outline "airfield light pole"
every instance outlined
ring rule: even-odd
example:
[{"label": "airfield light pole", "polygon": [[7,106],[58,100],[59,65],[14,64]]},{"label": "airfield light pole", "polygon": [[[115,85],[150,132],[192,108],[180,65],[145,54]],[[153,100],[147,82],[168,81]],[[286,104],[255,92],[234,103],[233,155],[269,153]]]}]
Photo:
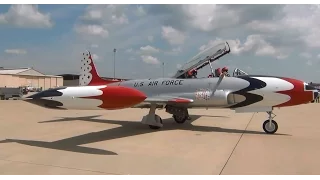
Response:
[{"label": "airfield light pole", "polygon": [[162,62],[162,75],[164,79],[164,68],[165,64],[166,63]]},{"label": "airfield light pole", "polygon": [[115,57],[116,53],[116,49],[115,47],[113,51],[114,53],[114,80],[115,78]]}]

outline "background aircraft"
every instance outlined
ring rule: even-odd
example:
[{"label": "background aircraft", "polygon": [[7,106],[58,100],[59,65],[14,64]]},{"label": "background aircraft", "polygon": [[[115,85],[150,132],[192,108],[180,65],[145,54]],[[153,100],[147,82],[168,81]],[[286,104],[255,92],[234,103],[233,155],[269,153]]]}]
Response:
[{"label": "background aircraft", "polygon": [[275,117],[272,112],[275,107],[284,107],[297,105],[308,103],[318,96],[318,90],[302,81],[294,79],[281,77],[254,75],[236,75],[229,77],[222,75],[218,77],[206,78],[184,79],[182,75],[191,69],[200,67],[206,65],[230,52],[229,44],[224,43],[207,49],[193,58],[180,69],[173,78],[141,79],[122,81],[105,80],[100,77],[97,72],[90,52],[84,52],[81,61],[80,86],[74,87],[61,87],[44,91],[27,97],[26,101],[43,106],[51,108],[72,109],[104,109],[111,110],[127,108],[150,108],[149,113],[142,118],[142,123],[149,125],[150,128],[157,129],[163,126],[161,118],[155,114],[156,108],[165,108],[168,113],[172,114],[177,123],[184,123],[189,117],[188,108],[209,108],[213,109],[228,108],[240,112],[267,112],[269,116],[267,120],[263,122],[263,128],[266,133],[272,134],[276,132],[278,128],[278,124],[272,119]]}]

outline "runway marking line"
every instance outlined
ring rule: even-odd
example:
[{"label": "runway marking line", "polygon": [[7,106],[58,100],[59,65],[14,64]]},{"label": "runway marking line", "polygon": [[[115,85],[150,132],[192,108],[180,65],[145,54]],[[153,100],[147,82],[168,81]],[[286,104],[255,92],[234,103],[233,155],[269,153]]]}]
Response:
[{"label": "runway marking line", "polygon": [[243,132],[239,138],[233,149],[228,158],[226,162],[220,172],[219,174],[220,176],[228,163],[235,150],[242,138],[247,129],[253,118],[256,113],[253,113],[252,116],[248,122]]},{"label": "runway marking line", "polygon": [[43,166],[53,167],[65,169],[69,169],[81,171],[93,172],[102,174],[117,175],[121,175],[123,174],[109,173],[100,171],[92,170],[84,169],[69,167],[60,166],[47,164],[36,163],[23,161],[8,160],[6,159],[0,159],[0,161],[4,161],[17,163],[21,163],[34,165]]}]

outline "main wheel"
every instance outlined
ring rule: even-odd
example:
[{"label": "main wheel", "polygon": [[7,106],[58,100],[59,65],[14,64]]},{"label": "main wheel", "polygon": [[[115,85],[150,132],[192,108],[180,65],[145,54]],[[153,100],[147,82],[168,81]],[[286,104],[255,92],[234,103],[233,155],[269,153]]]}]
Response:
[{"label": "main wheel", "polygon": [[181,124],[185,123],[186,120],[188,120],[188,116],[183,116],[173,115],[174,120],[179,124]]},{"label": "main wheel", "polygon": [[[151,125],[149,125],[150,129],[159,129],[162,127]],[[163,124],[163,122],[160,116],[156,115],[155,114],[155,118],[159,118],[160,119],[160,123]]]},{"label": "main wheel", "polygon": [[278,129],[278,123],[277,125],[276,121],[272,120],[271,123],[271,127],[270,124],[270,120],[266,120],[265,122],[264,120],[263,126],[263,130],[268,134],[274,134]]}]

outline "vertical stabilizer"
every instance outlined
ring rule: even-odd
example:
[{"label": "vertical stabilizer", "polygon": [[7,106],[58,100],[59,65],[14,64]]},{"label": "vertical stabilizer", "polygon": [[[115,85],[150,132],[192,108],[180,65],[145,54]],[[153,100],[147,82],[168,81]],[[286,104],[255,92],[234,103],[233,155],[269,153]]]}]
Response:
[{"label": "vertical stabilizer", "polygon": [[93,61],[91,53],[88,51],[87,51],[82,54],[81,65],[81,69],[79,80],[79,85],[82,86],[99,85],[103,85],[115,82],[118,82],[118,80],[106,80],[101,78],[98,74]]}]

